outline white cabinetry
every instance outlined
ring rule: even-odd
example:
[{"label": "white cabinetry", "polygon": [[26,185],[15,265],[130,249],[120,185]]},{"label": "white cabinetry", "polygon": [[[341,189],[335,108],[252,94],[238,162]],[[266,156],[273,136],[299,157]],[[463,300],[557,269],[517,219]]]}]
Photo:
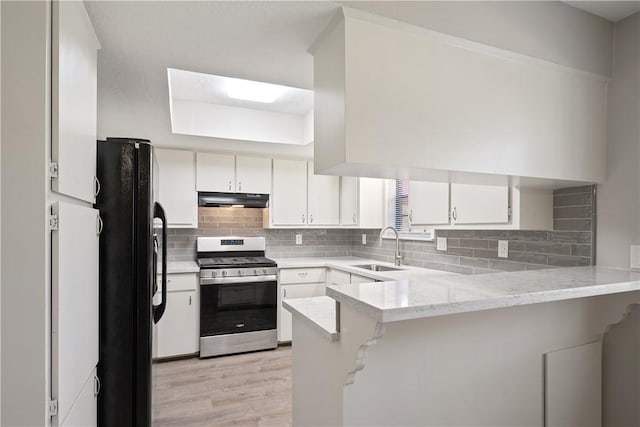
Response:
[{"label": "white cabinetry", "polygon": [[[84,384],[94,376],[94,370],[98,362],[98,337],[99,333],[98,320],[98,211],[91,208],[63,202],[56,202],[52,208],[53,214],[57,215],[58,229],[52,232],[51,242],[52,250],[52,300],[51,327],[52,397],[58,400],[58,426],[70,413],[73,405],[82,413],[95,413],[95,402],[82,398]],[[95,425],[95,420],[86,425]]]},{"label": "white cabinetry", "polygon": [[313,171],[313,162],[311,161],[307,165],[308,175],[308,225],[338,225],[340,218],[340,211],[339,207],[340,201],[340,177],[327,175],[316,175]]},{"label": "white cabinetry", "polygon": [[271,190],[271,160],[267,158],[242,156],[235,156],[231,154],[205,153],[197,153],[197,191],[250,193],[269,194]]},{"label": "white cabinetry", "polygon": [[451,215],[453,224],[503,224],[509,222],[509,187],[507,184],[501,185],[480,185],[451,183]]},{"label": "white cabinetry", "polygon": [[237,191],[247,193],[267,194],[271,193],[271,159],[267,158],[236,156],[236,173]]},{"label": "white cabinetry", "polygon": [[273,159],[273,191],[271,207],[271,219],[273,225],[304,225],[308,222],[306,221],[307,201],[307,162],[303,160],[293,160]]},{"label": "white cabinetry", "polygon": [[169,227],[180,228],[197,228],[197,196],[195,182],[195,170],[194,153],[189,151],[162,149],[155,149],[155,153],[159,167],[159,201],[163,206],[165,210]]},{"label": "white cabinetry", "polygon": [[336,269],[330,269],[327,282],[330,285],[343,285],[348,284],[367,283],[379,281],[365,276],[351,273]]},{"label": "white cabinetry", "polygon": [[199,191],[224,192],[235,192],[235,159],[233,155],[229,154],[203,153],[197,153],[197,172],[196,189]]},{"label": "white cabinetry", "polygon": [[97,51],[100,46],[86,11],[82,2],[55,1],[53,5],[52,48],[52,161],[57,163],[57,177],[52,179],[52,189],[56,192],[93,203],[97,191],[96,178],[97,88]]},{"label": "white cabinetry", "polygon": [[199,317],[198,283],[196,273],[174,273],[167,276],[167,299],[166,310],[162,318],[154,327],[154,337],[156,341],[154,347],[154,358],[164,358],[197,353],[199,348]]},{"label": "white cabinetry", "polygon": [[426,225],[449,224],[449,183],[410,181],[408,202],[409,206],[409,220],[411,225]]},{"label": "white cabinetry", "polygon": [[347,226],[356,226],[359,228],[382,228],[384,221],[384,180],[381,179],[371,178],[341,177],[340,200],[340,224]]},{"label": "white cabinetry", "polygon": [[325,295],[326,281],[326,269],[323,267],[319,268],[310,268],[282,269],[279,274],[278,317],[278,341],[282,342],[291,341],[292,337],[292,321],[290,312],[282,307],[282,301],[287,299],[304,298]]},{"label": "white cabinetry", "polygon": [[86,381],[77,399],[72,406],[67,416],[57,424],[60,427],[91,427],[97,425],[97,397],[99,392],[100,384],[95,368],[92,373]]},{"label": "white cabinetry", "polygon": [[377,280],[371,278],[366,276],[356,275],[358,274],[351,273],[350,276],[350,284],[367,283],[376,282]]}]

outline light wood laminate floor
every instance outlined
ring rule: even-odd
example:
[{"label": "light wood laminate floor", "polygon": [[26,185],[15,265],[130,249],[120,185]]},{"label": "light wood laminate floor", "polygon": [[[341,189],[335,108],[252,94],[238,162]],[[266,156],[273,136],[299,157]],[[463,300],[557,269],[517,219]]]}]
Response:
[{"label": "light wood laminate floor", "polygon": [[185,426],[290,426],[292,422],[291,373],[291,347],[286,346],[273,350],[204,359],[193,358],[154,364],[154,427]]}]

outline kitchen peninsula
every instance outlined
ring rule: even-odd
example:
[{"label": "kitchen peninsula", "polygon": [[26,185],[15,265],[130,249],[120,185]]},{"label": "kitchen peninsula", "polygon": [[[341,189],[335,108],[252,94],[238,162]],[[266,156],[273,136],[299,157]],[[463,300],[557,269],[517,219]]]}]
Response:
[{"label": "kitchen peninsula", "polygon": [[602,387],[611,373],[602,362],[618,329],[635,321],[640,307],[640,272],[595,266],[467,276],[440,274],[385,282],[333,285],[327,286],[327,296],[285,301],[284,307],[293,313],[293,425],[476,425],[509,426],[584,425],[601,417]]}]

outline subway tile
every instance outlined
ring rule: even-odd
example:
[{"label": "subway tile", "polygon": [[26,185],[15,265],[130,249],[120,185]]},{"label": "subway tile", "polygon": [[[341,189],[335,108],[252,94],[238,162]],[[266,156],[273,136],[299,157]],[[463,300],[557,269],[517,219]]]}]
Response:
[{"label": "subway tile", "polygon": [[508,230],[507,233],[508,240],[529,241],[546,241],[548,238],[548,231],[530,231],[512,230]]},{"label": "subway tile", "polygon": [[554,230],[580,231],[591,231],[591,219],[554,219]]},{"label": "subway tile", "polygon": [[555,266],[563,267],[580,266],[586,266],[591,264],[591,259],[587,257],[566,256],[560,255],[548,255],[548,265]]},{"label": "subway tile", "polygon": [[503,240],[507,240],[507,230],[474,230],[474,237],[477,239],[484,239]]},{"label": "subway tile", "polygon": [[592,191],[592,185],[586,185],[588,186],[583,186],[573,187],[558,189],[554,190],[553,193],[555,195],[574,194],[579,193],[591,193]]},{"label": "subway tile", "polygon": [[448,237],[447,240],[447,246],[456,247],[460,247],[460,239],[458,238],[452,238]]},{"label": "subway tile", "polygon": [[521,271],[526,270],[526,264],[522,263],[513,262],[497,260],[489,260],[488,268],[496,270],[507,271]]},{"label": "subway tile", "polygon": [[448,247],[447,252],[447,254],[451,255],[455,255],[468,257],[472,257],[473,255],[473,249],[469,248]]},{"label": "subway tile", "polygon": [[549,233],[549,241],[557,241],[575,243],[591,243],[592,234],[591,232],[563,231],[553,231]]},{"label": "subway tile", "polygon": [[488,240],[482,239],[460,239],[459,247],[474,248],[488,248]]},{"label": "subway tile", "polygon": [[450,264],[446,266],[446,271],[460,274],[464,274],[469,275],[473,274],[473,268],[471,267]]},{"label": "subway tile", "polygon": [[429,261],[425,261],[424,264],[423,268],[433,269],[436,270],[443,271],[447,271],[447,264],[434,262]]},{"label": "subway tile", "polygon": [[557,207],[553,209],[553,219],[580,219],[591,218],[593,211],[592,206],[570,206],[568,207]]},{"label": "subway tile", "polygon": [[447,230],[447,237],[458,238],[473,238],[474,236],[474,231],[472,230]]},{"label": "subway tile", "polygon": [[499,270],[488,269],[482,268],[473,268],[473,274],[486,274],[497,273],[502,272]]},{"label": "subway tile", "polygon": [[514,261],[526,263],[539,264],[547,264],[547,255],[543,254],[514,251],[509,250],[508,259]]},{"label": "subway tile", "polygon": [[460,264],[466,266],[478,268],[488,268],[489,262],[487,259],[474,258],[466,257],[460,257]]},{"label": "subway tile", "polygon": [[592,192],[587,193],[569,194],[564,194],[554,195],[553,200],[553,207],[570,206],[581,206],[592,205]]},{"label": "subway tile", "polygon": [[498,258],[497,256],[498,254],[497,249],[479,249],[479,248],[473,250],[474,254],[474,257],[481,258],[493,259]]},{"label": "subway tile", "polygon": [[590,257],[592,252],[592,245],[590,244],[572,244],[571,247],[571,255],[577,256]]},{"label": "subway tile", "polygon": [[527,270],[537,270],[546,269],[555,268],[555,267],[547,265],[531,264],[527,264],[526,267]]},{"label": "subway tile", "polygon": [[560,242],[526,242],[525,247],[525,252],[530,252],[542,254],[562,254],[571,255],[571,244]]}]

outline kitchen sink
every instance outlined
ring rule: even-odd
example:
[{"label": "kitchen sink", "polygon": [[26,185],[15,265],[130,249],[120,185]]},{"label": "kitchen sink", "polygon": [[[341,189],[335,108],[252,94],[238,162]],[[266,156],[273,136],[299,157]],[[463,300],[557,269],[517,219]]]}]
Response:
[{"label": "kitchen sink", "polygon": [[360,268],[375,272],[394,271],[399,271],[404,269],[394,267],[384,266],[386,265],[374,264],[366,264],[364,265],[353,265],[352,267]]}]

